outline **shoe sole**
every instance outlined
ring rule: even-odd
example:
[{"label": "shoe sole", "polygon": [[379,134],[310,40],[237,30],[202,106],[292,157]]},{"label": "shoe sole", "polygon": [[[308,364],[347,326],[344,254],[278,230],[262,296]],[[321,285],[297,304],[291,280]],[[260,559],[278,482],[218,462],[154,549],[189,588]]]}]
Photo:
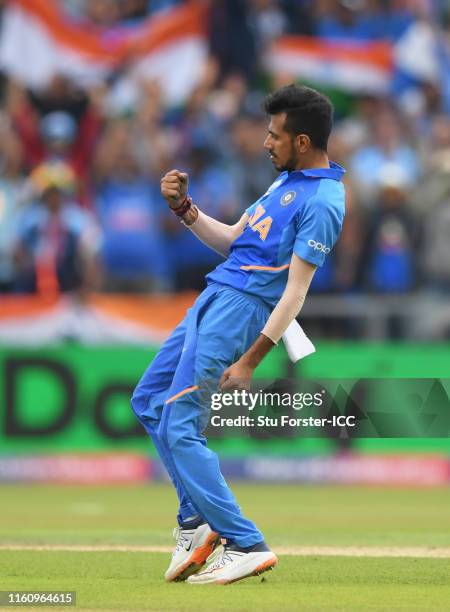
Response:
[{"label": "shoe sole", "polygon": [[165,578],[167,582],[176,582],[185,581],[188,577],[197,572],[202,568],[206,560],[221,541],[220,536],[216,533],[212,532],[208,537],[204,544],[196,548],[192,554],[186,562],[178,568],[177,572],[169,578]]},{"label": "shoe sole", "polygon": [[219,580],[208,582],[194,582],[188,584],[215,584],[226,585],[231,584],[237,582],[246,578],[258,576],[267,571],[273,570],[273,568],[278,564],[278,558],[274,556],[273,558],[266,561],[255,568],[252,572],[231,580]]},{"label": "shoe sole", "polygon": [[223,581],[219,584],[231,584],[245,578],[251,577],[258,576],[262,574],[267,571],[273,570],[273,568],[277,565],[278,561],[277,556],[272,559],[267,561],[260,565],[252,572],[246,575],[233,580],[227,581]]}]

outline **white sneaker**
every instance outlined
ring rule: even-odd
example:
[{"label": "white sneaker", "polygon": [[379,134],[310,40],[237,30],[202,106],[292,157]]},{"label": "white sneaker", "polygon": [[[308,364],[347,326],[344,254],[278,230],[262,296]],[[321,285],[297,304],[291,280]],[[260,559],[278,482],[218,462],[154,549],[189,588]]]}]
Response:
[{"label": "white sneaker", "polygon": [[176,541],[176,545],[169,568],[165,574],[166,581],[182,581],[192,574],[198,571],[204,564],[206,560],[220,542],[220,536],[211,530],[208,524],[203,524],[195,529],[187,530],[179,528],[175,528],[173,534]]},{"label": "white sneaker", "polygon": [[218,552],[206,569],[188,578],[187,582],[191,584],[206,584],[210,583],[223,584],[229,584],[245,578],[258,575],[273,568],[277,564],[278,560],[275,554],[270,551],[246,553],[229,549],[225,547]]}]

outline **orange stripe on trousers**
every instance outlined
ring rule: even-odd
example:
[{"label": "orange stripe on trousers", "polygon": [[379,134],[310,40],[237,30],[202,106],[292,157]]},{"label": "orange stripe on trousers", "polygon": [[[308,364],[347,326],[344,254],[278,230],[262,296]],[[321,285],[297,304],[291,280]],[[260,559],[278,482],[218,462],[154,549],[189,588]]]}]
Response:
[{"label": "orange stripe on trousers", "polygon": [[194,391],[200,388],[199,387],[198,385],[194,385],[183,390],[173,396],[167,400],[166,399],[166,404],[168,404],[172,402],[186,394]]}]

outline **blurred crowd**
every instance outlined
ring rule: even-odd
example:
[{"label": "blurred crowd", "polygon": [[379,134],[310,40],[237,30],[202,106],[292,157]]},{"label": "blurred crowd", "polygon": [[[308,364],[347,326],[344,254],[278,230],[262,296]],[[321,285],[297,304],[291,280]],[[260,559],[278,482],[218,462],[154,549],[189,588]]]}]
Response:
[{"label": "blurred crowd", "polygon": [[[209,3],[209,57],[200,83],[182,107],[168,107],[156,81],[140,81],[138,96],[118,105],[113,79],[85,90],[62,74],[55,74],[44,90],[31,90],[4,74],[2,78],[0,124],[0,293],[45,293],[84,290],[120,292],[167,291],[202,288],[204,274],[220,262],[220,257],[200,243],[168,212],[159,192],[160,176],[175,166],[190,173],[190,193],[203,211],[223,221],[234,222],[267,188],[276,176],[263,145],[268,123],[260,108],[265,93],[286,82],[287,75],[268,77],[259,61],[268,44],[282,34],[319,36],[331,39],[404,41],[415,67],[414,74],[396,74],[389,94],[354,95],[334,89],[327,92],[336,105],[336,125],[329,147],[330,158],[346,167],[347,213],[343,234],[335,250],[315,277],[313,289],[316,293],[367,292],[397,294],[424,288],[440,292],[450,291],[450,6],[445,1],[419,0],[221,0]],[[101,29],[125,22],[132,23],[181,3],[174,0],[63,0],[69,18]]]}]

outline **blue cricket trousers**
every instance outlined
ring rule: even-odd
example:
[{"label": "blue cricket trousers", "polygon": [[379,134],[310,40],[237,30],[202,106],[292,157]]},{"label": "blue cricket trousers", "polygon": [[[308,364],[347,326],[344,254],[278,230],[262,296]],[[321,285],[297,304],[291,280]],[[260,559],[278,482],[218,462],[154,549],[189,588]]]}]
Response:
[{"label": "blue cricket trousers", "polygon": [[225,286],[212,284],[205,289],[167,340],[138,383],[131,401],[133,409],[140,422],[151,437],[176,489],[180,503],[178,517],[179,523],[200,516],[222,537],[243,547],[251,546],[263,540],[263,535],[252,522],[244,517],[221,472],[217,455],[208,448],[203,433],[209,421],[210,405],[202,399],[202,390],[217,391],[220,378],[224,370],[238,359],[254,342],[265,324],[270,313],[270,308],[257,298]]}]

